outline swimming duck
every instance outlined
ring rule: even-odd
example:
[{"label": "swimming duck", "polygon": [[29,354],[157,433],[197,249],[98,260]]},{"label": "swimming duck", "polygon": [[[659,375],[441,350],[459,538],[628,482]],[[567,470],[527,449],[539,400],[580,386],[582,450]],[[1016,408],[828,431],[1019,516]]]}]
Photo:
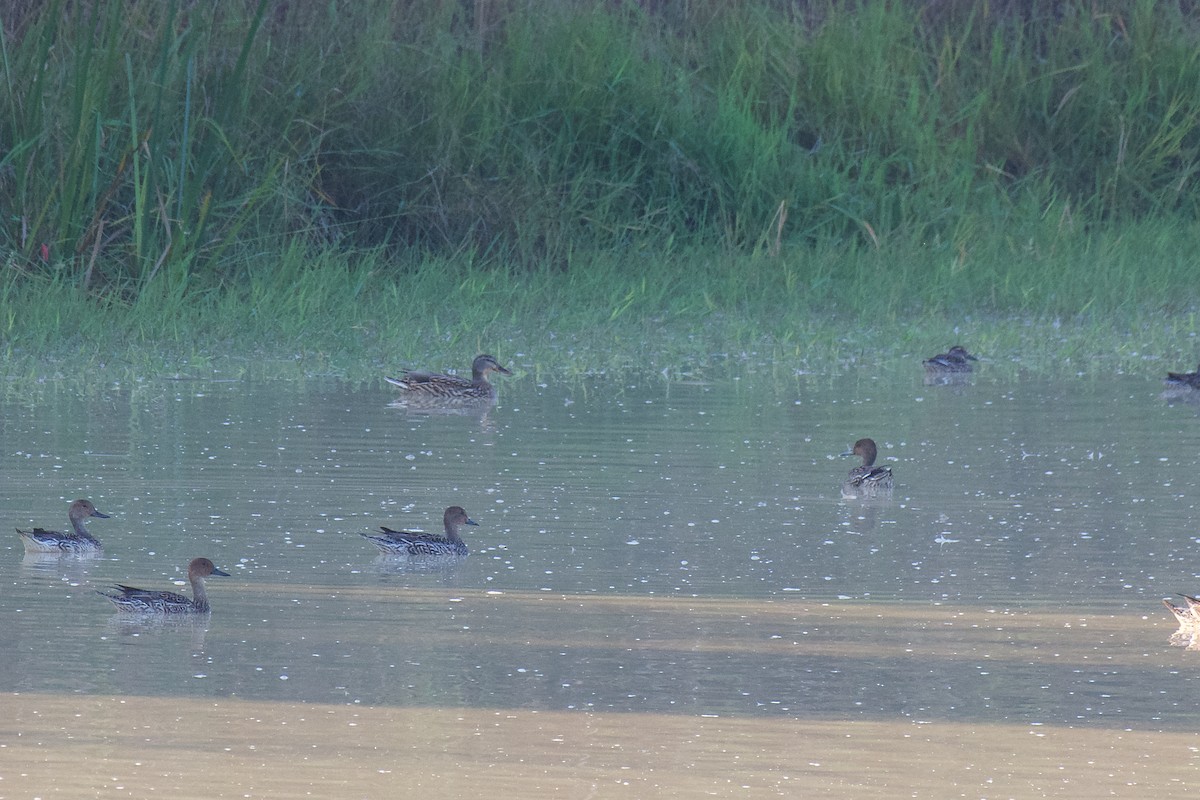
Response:
[{"label": "swimming duck", "polygon": [[445,532],[444,537],[426,533],[393,530],[386,527],[381,527],[381,533],[362,533],[362,535],[376,545],[382,553],[397,555],[451,555],[464,556],[468,554],[468,548],[457,532],[460,525],[478,526],[476,522],[470,519],[464,509],[458,506],[451,506],[445,510],[443,519]]},{"label": "swimming duck", "polygon": [[67,533],[39,528],[28,530],[15,529],[22,539],[26,553],[71,553],[78,554],[99,552],[102,548],[101,542],[86,530],[84,522],[88,517],[107,519],[109,515],[99,512],[89,499],[77,499],[70,505],[68,514],[73,530]]},{"label": "swimming duck", "polygon": [[1177,606],[1165,599],[1162,602],[1175,616],[1181,627],[1194,627],[1200,624],[1200,599],[1183,593],[1179,595],[1185,599],[1185,606]]},{"label": "swimming duck", "polygon": [[877,445],[871,438],[864,438],[855,442],[852,449],[842,454],[844,456],[861,456],[863,460],[862,465],[851,469],[842,487],[843,496],[851,497],[889,491],[893,488],[893,476],[890,466],[873,466],[877,456]]},{"label": "swimming duck", "polygon": [[1186,594],[1181,594],[1185,601],[1185,606],[1177,606],[1164,599],[1163,603],[1174,615],[1179,625],[1178,629],[1169,636],[1169,643],[1173,646],[1183,647],[1189,650],[1200,650],[1200,599]]},{"label": "swimming duck", "polygon": [[1164,384],[1169,387],[1179,388],[1194,389],[1200,390],[1200,366],[1196,372],[1188,373],[1178,373],[1168,372]]},{"label": "swimming duck", "polygon": [[112,601],[120,612],[173,614],[190,613],[208,613],[210,609],[205,589],[204,578],[212,575],[227,576],[230,574],[217,568],[209,558],[195,558],[188,564],[188,578],[192,586],[193,598],[169,591],[157,590],[146,590],[119,584],[112,586],[118,593],[112,594],[97,590],[98,593]]},{"label": "swimming duck", "polygon": [[971,361],[978,361],[978,357],[971,355],[963,346],[955,345],[945,353],[938,354],[922,361],[927,373],[934,374],[961,373],[969,373],[973,371]]},{"label": "swimming duck", "polygon": [[404,370],[398,378],[384,377],[387,382],[400,388],[409,396],[452,401],[470,401],[495,400],[497,390],[487,381],[487,373],[497,372],[503,375],[512,375],[510,371],[499,364],[492,355],[483,354],[476,357],[472,365],[472,379],[468,381],[462,377],[418,371]]}]

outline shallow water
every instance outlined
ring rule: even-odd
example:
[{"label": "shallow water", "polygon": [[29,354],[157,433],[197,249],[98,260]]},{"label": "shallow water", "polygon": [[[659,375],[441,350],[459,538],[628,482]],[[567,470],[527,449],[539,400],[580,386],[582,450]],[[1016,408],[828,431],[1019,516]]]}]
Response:
[{"label": "shallow water", "polygon": [[[1200,588],[1195,562],[1198,404],[1164,402],[1159,387],[1129,378],[1072,386],[989,376],[986,365],[969,383],[931,387],[904,370],[871,379],[801,376],[783,383],[751,376],[691,385],[661,383],[538,385],[527,376],[502,379],[501,404],[484,416],[421,414],[394,407],[391,387],[163,381],[83,389],[50,383],[0,397],[1,507],[10,526],[63,526],[69,500],[89,496],[112,519],[89,521],[107,548],[98,559],[26,557],[14,533],[0,540],[1,718],[0,799],[34,793],[293,797],[337,787],[358,797],[406,787],[449,798],[486,790],[498,796],[784,795],[804,789],[835,796],[1079,796],[1190,785],[1200,707],[1194,679],[1200,655],[1168,644],[1175,625],[1159,598]],[[212,618],[168,623],[118,617],[93,588],[116,581],[166,589],[199,554],[233,574],[208,580]],[[439,531],[442,508],[461,504],[480,525],[463,530],[473,554],[463,561],[415,562],[380,557],[359,533],[381,525]],[[853,461],[838,455],[860,436],[874,436],[898,484],[890,498],[844,500],[838,486]]]}]

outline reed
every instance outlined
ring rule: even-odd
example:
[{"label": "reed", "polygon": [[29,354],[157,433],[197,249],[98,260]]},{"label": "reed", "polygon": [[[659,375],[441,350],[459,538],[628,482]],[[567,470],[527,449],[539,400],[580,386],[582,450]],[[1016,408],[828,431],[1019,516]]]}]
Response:
[{"label": "reed", "polygon": [[855,240],[877,248],[938,238],[969,247],[995,225],[1022,225],[1064,208],[1083,226],[1165,213],[1195,216],[1200,74],[1197,35],[1175,3],[1117,2],[1104,14],[1082,0],[1045,7],[901,3],[701,4],[650,11],[633,4],[529,0],[502,6],[410,0],[317,5],[245,0],[205,7],[144,0],[118,5],[42,0],[5,19],[0,134],[7,143],[0,194],[7,212],[0,242],[36,268],[42,255],[96,284],[137,292],[158,276],[212,284],[244,270],[247,255],[297,237],[340,247],[418,248],[447,255],[469,249],[496,264],[564,262],[573,251],[630,243],[705,242],[745,250],[785,241]]},{"label": "reed", "polygon": [[299,338],[370,361],[435,337],[451,349],[555,319],[560,342],[583,330],[640,332],[681,321],[718,328],[737,346],[768,340],[790,344],[818,318],[886,327],[891,321],[977,317],[1133,319],[1150,312],[1194,314],[1196,293],[1186,268],[1200,197],[1194,178],[1200,153],[1200,36],[1178,3],[1125,0],[1099,9],[1084,0],[1047,5],[856,2],[662,4],[529,0],[501,4],[408,0],[316,4],[245,0],[199,6],[170,0],[93,3],[34,0],[0,18],[0,196],[4,347],[31,352],[116,331],[144,342],[183,343],[203,325],[225,332],[221,339],[273,346]]}]

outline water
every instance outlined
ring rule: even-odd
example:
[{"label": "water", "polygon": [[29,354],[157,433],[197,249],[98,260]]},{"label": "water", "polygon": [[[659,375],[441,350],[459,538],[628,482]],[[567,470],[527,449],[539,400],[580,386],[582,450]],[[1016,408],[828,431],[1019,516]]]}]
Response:
[{"label": "water", "polygon": [[[160,381],[85,389],[46,383],[0,398],[3,515],[10,526],[63,527],[69,500],[87,496],[112,519],[89,521],[107,548],[99,559],[26,557],[14,533],[0,540],[1,703],[11,723],[0,740],[0,796],[176,793],[180,797],[377,795],[407,789],[450,798],[487,791],[502,796],[782,795],[817,790],[836,796],[1069,796],[1187,786],[1200,715],[1195,654],[1168,644],[1176,625],[1159,600],[1178,591],[1196,592],[1197,404],[1166,402],[1140,378],[1068,386],[989,376],[986,367],[966,385],[927,386],[904,369],[877,378],[804,376],[782,383],[752,375],[692,385],[646,382],[535,385],[529,378],[502,379],[502,403],[485,416],[418,414],[394,407],[391,387]],[[164,622],[119,618],[93,589],[115,581],[175,590],[188,560],[202,554],[233,575],[208,579],[212,618]],[[480,526],[464,529],[472,556],[434,564],[382,558],[359,533],[381,525],[439,531],[442,508],[462,504]],[[854,460],[838,456],[860,436],[874,437],[897,479],[891,499],[844,500],[838,486]]]}]

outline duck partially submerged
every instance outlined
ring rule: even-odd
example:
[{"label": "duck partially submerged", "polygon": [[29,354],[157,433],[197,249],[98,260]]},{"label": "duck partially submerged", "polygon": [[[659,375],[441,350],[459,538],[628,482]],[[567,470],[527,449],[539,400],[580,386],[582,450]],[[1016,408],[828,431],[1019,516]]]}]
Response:
[{"label": "duck partially submerged", "polygon": [[1200,600],[1193,596],[1185,594],[1180,594],[1186,603],[1182,606],[1177,606],[1164,598],[1163,605],[1172,612],[1179,625],[1178,630],[1171,634],[1169,641],[1172,645],[1186,648],[1190,650],[1200,649]]},{"label": "duck partially submerged", "polygon": [[1200,600],[1193,596],[1180,593],[1186,604],[1178,607],[1166,599],[1162,601],[1165,607],[1171,611],[1181,626],[1192,628],[1200,624]]},{"label": "duck partially submerged", "polygon": [[384,377],[387,382],[400,388],[406,397],[445,401],[488,401],[496,399],[496,388],[486,380],[488,373],[495,372],[504,375],[513,374],[490,355],[483,354],[476,357],[472,365],[472,377],[470,381],[458,376],[405,369],[398,377]]},{"label": "duck partially submerged", "polygon": [[1186,373],[1180,373],[1168,372],[1164,384],[1168,387],[1179,389],[1187,389],[1200,390],[1200,366],[1196,372]]},{"label": "duck partially submerged", "polygon": [[102,543],[87,531],[84,522],[89,517],[108,519],[109,515],[99,512],[90,500],[78,499],[70,504],[68,514],[72,527],[71,532],[62,532],[37,528],[30,530],[15,529],[22,539],[26,553],[50,553],[75,554],[98,553],[102,548]]},{"label": "duck partially submerged", "polygon": [[445,537],[426,533],[394,530],[386,527],[381,527],[381,533],[361,533],[383,553],[390,555],[441,556],[451,555],[464,557],[469,552],[467,546],[459,535],[458,530],[461,525],[478,526],[476,522],[469,518],[464,509],[458,506],[451,506],[445,510],[443,518]]},{"label": "duck partially submerged", "polygon": [[845,498],[889,492],[893,487],[893,476],[891,468],[887,466],[874,466],[877,455],[877,446],[873,439],[864,438],[855,442],[852,449],[842,454],[844,456],[861,456],[863,463],[849,471],[846,481],[842,484],[842,493]]},{"label": "duck partially submerged", "polygon": [[193,559],[188,566],[188,578],[192,588],[193,598],[181,594],[163,590],[147,590],[119,584],[114,585],[115,594],[97,590],[99,594],[107,598],[122,612],[164,614],[207,613],[211,610],[208,602],[204,580],[208,576],[230,576],[227,572],[218,569],[210,559],[201,557]]},{"label": "duck partially submerged", "polygon": [[972,361],[979,361],[977,357],[971,354],[963,347],[959,345],[955,345],[946,352],[935,355],[922,361],[926,372],[933,375],[968,373],[973,371]]}]

